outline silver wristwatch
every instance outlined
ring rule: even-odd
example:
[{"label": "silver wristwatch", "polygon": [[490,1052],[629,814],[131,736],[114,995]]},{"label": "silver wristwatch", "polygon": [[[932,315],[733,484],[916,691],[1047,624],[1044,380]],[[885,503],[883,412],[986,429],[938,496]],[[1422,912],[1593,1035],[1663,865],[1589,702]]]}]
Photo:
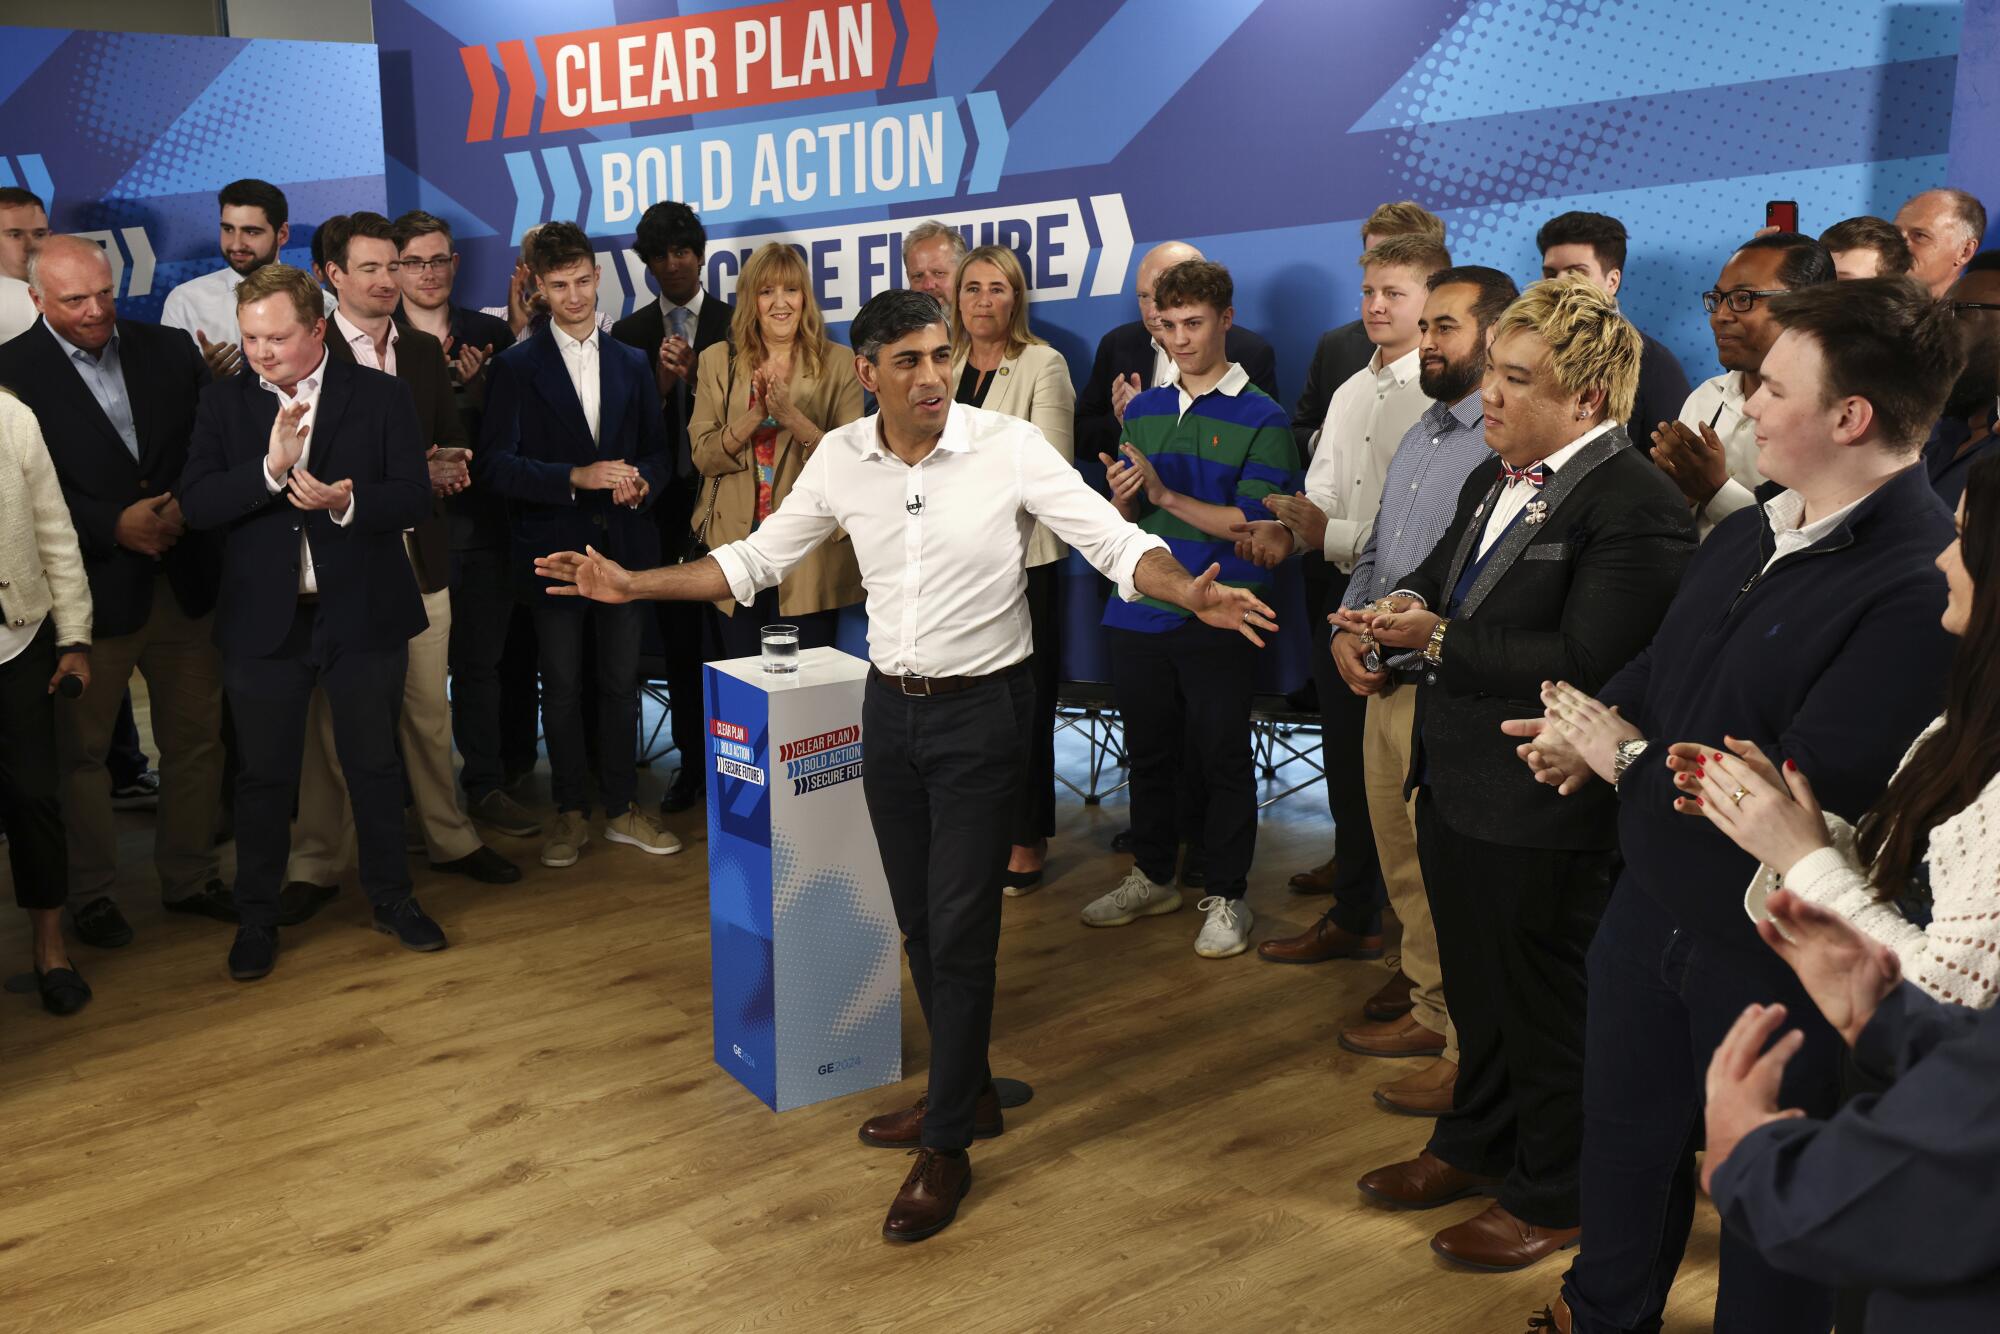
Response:
[{"label": "silver wristwatch", "polygon": [[1615,749],[1612,780],[1615,788],[1622,783],[1622,779],[1629,768],[1648,748],[1649,742],[1643,738],[1634,738],[1619,742]]}]

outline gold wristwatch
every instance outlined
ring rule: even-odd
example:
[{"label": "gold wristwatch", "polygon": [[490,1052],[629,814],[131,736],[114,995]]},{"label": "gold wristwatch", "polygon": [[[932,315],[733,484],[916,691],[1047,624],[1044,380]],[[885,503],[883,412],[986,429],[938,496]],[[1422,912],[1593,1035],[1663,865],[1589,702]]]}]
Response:
[{"label": "gold wristwatch", "polygon": [[1441,619],[1432,632],[1427,643],[1421,652],[1427,662],[1434,666],[1441,664],[1442,646],[1450,621]]}]

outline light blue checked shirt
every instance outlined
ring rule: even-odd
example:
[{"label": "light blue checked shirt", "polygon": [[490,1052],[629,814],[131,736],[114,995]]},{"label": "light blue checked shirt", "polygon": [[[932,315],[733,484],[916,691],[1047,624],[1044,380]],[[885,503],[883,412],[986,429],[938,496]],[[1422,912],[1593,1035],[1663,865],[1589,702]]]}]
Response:
[{"label": "light blue checked shirt", "polygon": [[141,457],[133,413],[122,373],[119,335],[115,331],[99,355],[95,356],[71,343],[49,327],[50,332],[136,462]]},{"label": "light blue checked shirt", "polygon": [[[1401,581],[1421,565],[1451,525],[1466,477],[1492,454],[1485,442],[1483,404],[1477,389],[1456,405],[1434,402],[1404,436],[1390,462],[1373,531],[1357,560],[1341,605],[1352,610],[1391,593]],[[1397,658],[1415,658],[1414,651]]]}]

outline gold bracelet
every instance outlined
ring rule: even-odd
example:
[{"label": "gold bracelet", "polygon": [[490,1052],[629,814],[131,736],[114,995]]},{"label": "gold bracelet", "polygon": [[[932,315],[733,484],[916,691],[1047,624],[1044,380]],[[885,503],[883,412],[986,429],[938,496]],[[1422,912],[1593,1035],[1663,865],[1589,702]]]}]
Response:
[{"label": "gold bracelet", "polygon": [[1441,651],[1446,631],[1450,623],[1449,620],[1441,620],[1434,628],[1422,653],[1427,662],[1434,666],[1441,664]]}]

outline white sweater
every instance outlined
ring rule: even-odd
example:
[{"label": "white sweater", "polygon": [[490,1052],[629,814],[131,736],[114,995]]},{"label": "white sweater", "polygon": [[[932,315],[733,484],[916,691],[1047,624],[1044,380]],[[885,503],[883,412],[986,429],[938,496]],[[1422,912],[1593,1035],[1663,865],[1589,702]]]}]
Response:
[{"label": "white sweater", "polygon": [[[1825,819],[1834,845],[1805,856],[1782,877],[1769,866],[1760,867],[1746,894],[1746,908],[1753,918],[1765,918],[1764,899],[1780,886],[1843,916],[1868,935],[1897,950],[1906,977],[1936,999],[1983,1009],[2000,1000],[2000,778],[1994,779],[1970,805],[1931,830],[1927,856],[1934,915],[1928,930],[1911,923],[1893,905],[1879,901],[1855,850],[1856,830],[1839,816],[1827,812]],[[1906,766],[1917,747],[1944,725],[1942,716],[1925,729],[1903,758]]]},{"label": "white sweater", "polygon": [[58,645],[89,644],[92,630],[92,603],[86,574],[70,515],[35,415],[18,398],[0,390],[0,605],[11,627],[34,626],[53,611]]}]

